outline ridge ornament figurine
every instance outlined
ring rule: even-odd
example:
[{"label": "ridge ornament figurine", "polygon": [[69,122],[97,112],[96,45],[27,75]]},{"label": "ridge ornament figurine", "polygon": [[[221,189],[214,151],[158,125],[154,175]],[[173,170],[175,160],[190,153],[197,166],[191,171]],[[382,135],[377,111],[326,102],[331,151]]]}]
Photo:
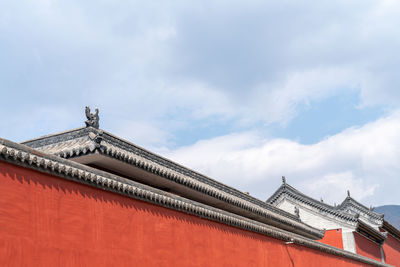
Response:
[{"label": "ridge ornament figurine", "polygon": [[85,121],[86,127],[88,127],[90,126],[94,128],[99,129],[99,114],[98,116],[99,111],[98,108],[96,108],[94,113],[90,113],[90,109],[87,105],[85,109],[85,115],[86,113],[87,120]]}]

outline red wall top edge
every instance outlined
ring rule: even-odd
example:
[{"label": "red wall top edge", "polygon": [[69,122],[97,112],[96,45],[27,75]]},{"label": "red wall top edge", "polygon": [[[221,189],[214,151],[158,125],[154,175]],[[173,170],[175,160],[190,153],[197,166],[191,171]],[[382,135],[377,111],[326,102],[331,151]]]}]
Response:
[{"label": "red wall top edge", "polygon": [[[0,266],[178,266],[354,266],[369,266],[353,260],[337,256],[294,244],[287,244],[280,240],[165,208],[81,184],[73,182],[0,161],[0,252]],[[336,234],[332,232],[332,240],[337,241]]]}]

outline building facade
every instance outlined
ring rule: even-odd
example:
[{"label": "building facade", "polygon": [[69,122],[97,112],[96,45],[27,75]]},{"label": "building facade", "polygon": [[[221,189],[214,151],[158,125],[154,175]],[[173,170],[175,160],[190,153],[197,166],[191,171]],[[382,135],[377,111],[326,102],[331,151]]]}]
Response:
[{"label": "building facade", "polygon": [[384,219],[384,215],[374,212],[372,208],[368,208],[351,197],[348,190],[347,196],[341,204],[336,206],[332,206],[312,198],[299,191],[287,183],[285,177],[282,177],[282,184],[278,189],[266,202],[270,204],[295,215],[303,222],[316,228],[325,230],[325,236],[319,241],[333,246],[377,260],[391,264],[398,264],[400,261],[400,231]]},{"label": "building facade", "polygon": [[[381,261],[352,251],[320,242],[330,232],[301,220],[302,209],[297,214],[272,205],[164,158],[100,129],[98,121],[98,110],[94,115],[87,109],[86,127],[40,137],[20,144],[0,138],[0,266],[389,266]],[[397,253],[397,236],[393,234],[390,247]],[[354,224],[346,224],[350,228],[358,222],[349,220]]]}]

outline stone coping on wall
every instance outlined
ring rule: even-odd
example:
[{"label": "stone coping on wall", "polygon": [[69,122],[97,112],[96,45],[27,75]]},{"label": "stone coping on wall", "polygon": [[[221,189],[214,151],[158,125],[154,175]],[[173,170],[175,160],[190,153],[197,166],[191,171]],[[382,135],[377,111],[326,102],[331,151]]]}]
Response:
[{"label": "stone coping on wall", "polygon": [[4,139],[0,139],[0,160],[52,175],[112,192],[132,198],[148,202],[157,205],[176,210],[189,214],[228,225],[245,230],[255,232],[287,242],[296,244],[324,252],[333,255],[346,258],[374,266],[391,266],[386,264],[309,239],[302,236],[231,213],[200,203],[171,194],[124,178],[65,159],[38,151],[26,146],[9,141]]},{"label": "stone coping on wall", "polygon": [[[87,155],[99,154],[105,157],[109,157],[156,175],[159,179],[163,179],[180,185],[233,206],[238,209],[244,210],[241,215],[248,213],[255,221],[258,216],[261,222],[270,223],[283,228],[317,240],[324,236],[324,231],[310,226],[300,221],[298,217],[273,206],[234,188],[226,185],[165,158],[149,151],[100,129],[96,129],[92,127],[85,127],[37,138],[23,142],[23,144],[40,151],[67,159],[75,159]],[[185,198],[190,198],[190,195],[186,195]]]}]

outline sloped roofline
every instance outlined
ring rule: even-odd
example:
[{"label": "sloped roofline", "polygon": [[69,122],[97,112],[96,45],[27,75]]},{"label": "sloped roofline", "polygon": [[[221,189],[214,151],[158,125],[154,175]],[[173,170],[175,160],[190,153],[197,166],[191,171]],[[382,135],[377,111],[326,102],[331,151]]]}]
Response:
[{"label": "sloped roofline", "polygon": [[[34,148],[38,148],[64,141],[70,140],[84,136],[91,132],[95,133],[102,139],[129,151],[134,151],[139,153],[147,159],[153,160],[162,163],[167,166],[174,168],[184,173],[190,174],[190,176],[195,176],[208,184],[213,185],[218,188],[221,187],[232,193],[233,192],[250,201],[251,202],[262,202],[262,201],[250,195],[246,194],[239,190],[224,184],[216,180],[182,165],[162,156],[152,152],[129,141],[114,135],[106,131],[100,129],[96,129],[92,127],[81,127],[75,129],[47,135],[21,142],[21,144]],[[89,147],[77,147],[76,150],[59,151],[57,155],[68,159],[77,156],[82,155],[84,148],[89,149]],[[93,152],[89,150],[88,153]]]},{"label": "sloped roofline", "polygon": [[20,142],[22,144],[32,143],[32,144],[37,142],[38,141],[43,140],[48,138],[52,138],[70,133],[74,133],[80,130],[87,128],[88,127],[80,127],[76,128],[59,132],[51,134],[49,134],[33,138]]},{"label": "sloped roofline", "polygon": [[345,200],[339,205],[335,207],[317,200],[308,196],[286,183],[284,178],[282,185],[267,199],[266,203],[274,204],[280,198],[282,194],[286,194],[306,204],[319,209],[322,211],[330,210],[330,213],[341,218],[345,218],[350,221],[357,222],[356,230],[364,235],[369,237],[376,242],[381,243],[385,241],[387,234],[380,232],[367,223],[362,220],[357,216],[347,213],[344,209],[350,205],[377,219],[382,221],[380,228],[394,236],[396,238],[400,240],[400,230],[393,226],[386,220],[384,220],[384,214],[380,214],[375,212],[364,205],[357,201],[348,194]]},{"label": "sloped roofline", "polygon": [[356,223],[359,220],[355,216],[345,213],[339,210],[335,207],[317,200],[301,192],[288,184],[284,181],[280,187],[268,198],[266,202],[270,204],[274,204],[280,197],[282,195],[286,194],[297,200],[302,202],[308,205],[316,208],[321,211],[327,212],[337,217]]},{"label": "sloped roofline", "polygon": [[339,210],[343,210],[348,206],[352,206],[362,211],[372,217],[379,220],[383,220],[384,216],[384,214],[380,214],[375,212],[369,208],[357,201],[349,195],[345,198],[345,200],[336,208]]},{"label": "sloped roofline", "polygon": [[24,145],[19,144],[0,138],[0,160],[37,171],[51,174],[60,178],[98,188],[160,206],[180,211],[224,224],[265,235],[288,242],[292,242],[296,244],[314,249],[338,256],[347,258],[375,266],[390,266],[378,261],[309,239],[302,236],[231,213],[165,192],[97,169],[52,155],[47,154]]},{"label": "sloped roofline", "polygon": [[[38,150],[58,156],[62,158],[68,159],[96,153],[115,159],[156,175],[163,178],[219,200],[234,206],[251,214],[253,219],[260,216],[274,225],[280,225],[285,229],[293,229],[293,231],[314,239],[319,239],[323,237],[324,231],[310,226],[301,222],[298,217],[266,203],[258,199],[183,166],[163,157],[149,151],[103,130],[90,127],[86,127],[45,136],[29,140],[21,143]],[[59,144],[68,144],[63,146]]]},{"label": "sloped roofline", "polygon": [[390,234],[394,236],[395,237],[400,240],[400,230],[398,229],[387,221],[385,220],[383,220],[383,223],[381,228],[386,231]]},{"label": "sloped roofline", "polygon": [[368,224],[359,219],[357,225],[356,231],[375,242],[381,244],[386,240],[387,234],[386,234],[383,232],[381,232],[372,227]]},{"label": "sloped roofline", "polygon": [[[193,170],[173,161],[130,142],[122,138],[116,136],[106,131],[93,128],[94,127],[83,127],[48,135],[21,142],[21,144],[34,148],[39,148],[60,142],[75,139],[93,133],[98,135],[92,139],[99,138],[105,141],[122,148],[129,152],[136,152],[146,159],[151,160],[178,171],[178,172],[186,174],[191,177],[194,177],[205,183],[228,192],[233,195],[238,196],[250,202],[264,205],[264,202],[252,196],[230,186],[224,184],[214,179]],[[59,151],[56,155],[60,156],[67,159],[82,155],[86,149],[86,153],[92,153],[90,147],[76,147],[75,149]],[[288,216],[293,219],[297,220],[297,218],[289,213],[283,212],[283,214]],[[113,153],[105,148],[105,150],[100,152],[113,155]],[[280,209],[271,206],[276,212],[282,212]],[[118,151],[114,156],[118,157]],[[119,159],[124,158],[120,154]],[[102,150],[100,146],[98,150]]]}]

